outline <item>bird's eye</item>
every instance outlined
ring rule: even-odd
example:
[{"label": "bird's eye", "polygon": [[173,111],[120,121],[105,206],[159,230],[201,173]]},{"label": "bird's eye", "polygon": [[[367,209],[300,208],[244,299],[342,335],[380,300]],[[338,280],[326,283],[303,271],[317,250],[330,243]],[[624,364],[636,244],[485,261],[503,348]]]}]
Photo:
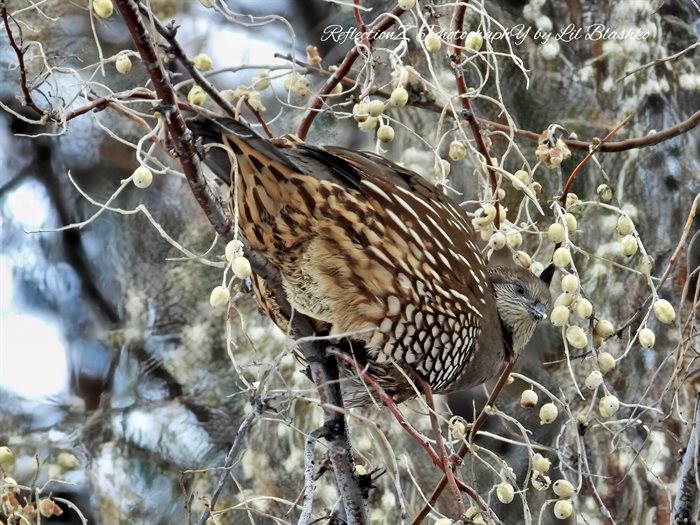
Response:
[{"label": "bird's eye", "polygon": [[522,296],[525,294],[525,289],[521,284],[517,284],[517,282],[514,286],[515,293]]}]

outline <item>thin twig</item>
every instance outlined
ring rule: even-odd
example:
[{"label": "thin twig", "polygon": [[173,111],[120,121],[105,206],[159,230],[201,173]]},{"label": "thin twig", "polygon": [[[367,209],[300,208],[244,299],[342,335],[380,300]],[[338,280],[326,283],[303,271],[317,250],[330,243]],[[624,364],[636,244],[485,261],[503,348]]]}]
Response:
[{"label": "thin twig", "polygon": [[477,149],[482,156],[488,173],[492,194],[496,211],[494,223],[497,230],[500,226],[500,206],[497,194],[498,186],[498,178],[493,166],[490,154],[481,133],[478,119],[475,114],[470,100],[461,62],[462,49],[464,42],[464,34],[463,25],[467,2],[463,1],[455,4],[453,19],[453,31],[454,37],[452,45],[452,66],[455,76],[460,102],[463,108],[462,115],[468,123],[476,143]]},{"label": "thin twig", "polygon": [[[349,71],[354,63],[360,55],[360,46],[355,46],[352,50],[348,52],[336,71],[327,80],[308,109],[306,114],[298,129],[297,134],[301,140],[305,140],[311,126],[324,102],[324,97],[329,94],[332,90]],[[384,31],[393,25],[398,17],[405,12],[403,8],[397,6],[392,10],[390,14],[384,13],[381,18],[371,25],[368,40],[370,44]]]},{"label": "thin twig", "polygon": [[[476,437],[477,433],[483,425],[488,417],[489,413],[488,407],[493,406],[498,396],[508,380],[510,374],[517,360],[517,356],[507,364],[498,381],[491,392],[487,401],[477,418],[470,427],[470,432],[467,441],[469,445],[463,443],[457,453],[460,458],[464,458],[470,449],[470,445]],[[447,484],[447,476],[443,476],[431,495],[428,502],[413,520],[411,525],[420,525],[427,516]]]}]

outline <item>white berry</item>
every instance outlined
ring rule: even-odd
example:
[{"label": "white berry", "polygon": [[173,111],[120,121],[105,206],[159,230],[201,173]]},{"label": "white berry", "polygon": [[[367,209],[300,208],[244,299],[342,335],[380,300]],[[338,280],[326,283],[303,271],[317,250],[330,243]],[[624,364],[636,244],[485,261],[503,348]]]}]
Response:
[{"label": "white berry", "polygon": [[550,319],[551,323],[555,326],[565,326],[568,321],[569,316],[570,312],[568,307],[563,305],[556,305],[552,310],[550,314]]},{"label": "white berry", "polygon": [[656,318],[661,322],[665,324],[671,324],[674,322],[676,315],[675,311],[673,307],[667,300],[663,299],[659,299],[654,303],[653,308],[654,313]]},{"label": "white berry", "polygon": [[216,286],[212,291],[210,295],[210,305],[213,307],[217,307],[225,305],[229,303],[230,294],[227,288],[222,286]]},{"label": "white berry", "polygon": [[533,454],[532,461],[533,469],[540,472],[544,473],[548,472],[551,466],[551,461],[547,458],[543,456],[539,453]]},{"label": "white berry", "polygon": [[405,10],[409,10],[413,8],[416,4],[416,0],[398,0],[398,6],[401,8]]},{"label": "white berry", "polygon": [[377,138],[382,142],[391,142],[395,136],[395,132],[393,128],[389,125],[383,125],[378,128],[377,133]]},{"label": "white berry", "polygon": [[583,319],[587,319],[591,317],[593,309],[592,303],[588,299],[584,298],[580,298],[576,303],[575,309],[576,315]]},{"label": "white berry", "polygon": [[509,483],[502,483],[497,486],[496,490],[497,498],[501,503],[508,504],[512,502],[514,498],[514,491],[513,486]]},{"label": "white berry", "polygon": [[621,236],[630,235],[634,231],[634,227],[632,221],[627,216],[623,215],[618,218],[616,229],[617,233]]},{"label": "white berry", "polygon": [[441,49],[442,43],[440,37],[431,30],[424,39],[424,43],[426,48],[429,52],[434,53]]},{"label": "white berry", "polygon": [[594,329],[594,333],[604,339],[608,339],[614,335],[614,329],[612,324],[609,320],[602,319],[597,322]]},{"label": "white berry", "polygon": [[252,274],[251,266],[249,261],[246,257],[242,256],[238,256],[233,259],[231,263],[232,270],[235,276],[240,279],[244,279],[248,277]]},{"label": "white berry", "polygon": [[548,237],[552,242],[559,243],[564,240],[564,230],[563,226],[559,223],[553,223],[549,228],[547,233]]},{"label": "white berry", "polygon": [[113,4],[111,0],[94,0],[92,5],[94,13],[99,17],[105,19],[109,18],[112,14],[114,9]]},{"label": "white berry", "polygon": [[195,56],[192,60],[192,62],[195,68],[200,71],[207,71],[211,69],[213,64],[212,59],[207,55],[202,53]]},{"label": "white berry", "polygon": [[556,518],[562,520],[569,518],[573,512],[573,507],[569,499],[561,499],[555,503],[553,512]]},{"label": "white berry", "polygon": [[560,267],[565,267],[569,265],[572,261],[570,252],[567,248],[561,247],[553,252],[552,260],[555,266]]},{"label": "white berry", "polygon": [[606,352],[600,352],[598,355],[597,360],[600,371],[604,374],[614,369],[616,364],[614,357],[610,353]]},{"label": "white berry", "polygon": [[135,170],[132,175],[132,181],[135,186],[142,189],[147,187],[151,185],[153,178],[151,170],[144,166],[141,166]]},{"label": "white berry", "polygon": [[566,331],[566,338],[570,345],[576,348],[581,349],[586,347],[588,343],[587,337],[584,331],[579,327],[574,325],[568,327]]},{"label": "white berry", "polygon": [[521,406],[524,408],[532,408],[537,404],[538,400],[538,396],[536,392],[531,389],[526,389],[521,394]]},{"label": "white berry", "polygon": [[579,280],[574,274],[568,274],[561,278],[561,287],[562,291],[571,293],[575,293],[578,289],[579,285]]},{"label": "white berry", "polygon": [[575,492],[573,484],[567,480],[561,479],[554,482],[552,488],[556,495],[562,498],[568,498],[572,496]]},{"label": "white berry", "polygon": [[408,101],[408,94],[407,90],[402,87],[398,87],[393,90],[389,99],[389,104],[395,107],[402,107],[406,105]]},{"label": "white berry", "polygon": [[636,253],[638,249],[638,244],[636,238],[632,235],[625,235],[621,241],[621,251],[623,255],[630,257]]},{"label": "white berry", "polygon": [[540,420],[540,424],[542,425],[551,423],[555,421],[558,415],[558,410],[555,404],[550,402],[543,405],[540,410],[539,414]]},{"label": "white berry", "polygon": [[646,327],[639,331],[639,341],[642,346],[646,348],[652,348],[655,343],[655,335],[653,331]]},{"label": "white berry", "polygon": [[121,55],[115,62],[115,67],[117,71],[121,74],[127,74],[131,71],[132,67],[132,63],[130,57],[127,55]]},{"label": "white berry", "polygon": [[594,370],[587,376],[584,383],[587,388],[594,390],[601,384],[603,380],[603,376],[601,372]]},{"label": "white berry", "polygon": [[619,409],[620,404],[618,399],[612,395],[607,395],[602,398],[599,402],[599,411],[602,417],[609,417],[615,414]]}]

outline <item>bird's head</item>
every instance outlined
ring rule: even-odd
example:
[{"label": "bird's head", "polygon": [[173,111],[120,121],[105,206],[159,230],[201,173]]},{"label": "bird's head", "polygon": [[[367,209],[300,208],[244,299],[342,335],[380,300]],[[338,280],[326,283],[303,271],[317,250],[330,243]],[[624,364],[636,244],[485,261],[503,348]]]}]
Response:
[{"label": "bird's head", "polygon": [[488,269],[489,277],[495,292],[497,309],[503,328],[509,333],[505,334],[510,337],[513,351],[517,353],[526,345],[534,332],[537,323],[546,318],[550,307],[551,297],[547,284],[528,270],[521,267],[508,267],[499,266]]}]

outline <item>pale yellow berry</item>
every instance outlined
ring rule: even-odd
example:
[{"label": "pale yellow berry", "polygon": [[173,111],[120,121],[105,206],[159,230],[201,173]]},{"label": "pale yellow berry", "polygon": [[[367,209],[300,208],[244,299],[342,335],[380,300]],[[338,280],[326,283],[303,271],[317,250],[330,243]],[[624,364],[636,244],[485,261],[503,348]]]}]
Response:
[{"label": "pale yellow berry", "polygon": [[643,255],[640,262],[639,269],[642,274],[646,276],[650,276],[653,268],[653,259],[648,255]]},{"label": "pale yellow berry", "polygon": [[611,188],[606,184],[601,184],[596,188],[596,192],[600,201],[605,204],[611,202],[613,197],[613,192]]},{"label": "pale yellow berry", "polygon": [[533,469],[542,473],[548,472],[551,466],[551,461],[547,458],[543,456],[539,453],[535,453],[532,458]]},{"label": "pale yellow berry", "polygon": [[565,267],[571,264],[572,261],[571,256],[569,249],[564,247],[560,247],[554,251],[552,258],[554,265],[558,267]]},{"label": "pale yellow berry", "polygon": [[398,87],[393,90],[389,99],[389,104],[395,107],[402,107],[406,105],[408,101],[408,94],[407,90],[402,87]]},{"label": "pale yellow berry", "polygon": [[433,525],[452,525],[454,524],[453,520],[452,520],[448,518],[437,518],[433,523]]},{"label": "pale yellow berry", "polygon": [[602,384],[603,378],[602,373],[596,370],[594,370],[587,376],[584,382],[585,386],[590,389],[593,390]]},{"label": "pale yellow berry", "polygon": [[111,0],[93,0],[92,6],[95,14],[99,17],[105,19],[109,18],[112,14],[114,9],[113,4]]},{"label": "pale yellow berry", "polygon": [[482,228],[488,226],[494,222],[496,215],[496,207],[492,204],[486,203],[477,212],[477,214],[473,222],[476,228]]},{"label": "pale yellow berry", "polygon": [[569,213],[565,213],[564,216],[564,220],[567,226],[568,233],[571,234],[575,233],[577,230],[577,221],[573,214]]},{"label": "pale yellow berry", "polygon": [[9,466],[13,465],[15,461],[15,456],[11,449],[5,445],[0,448],[0,465]]},{"label": "pale yellow berry", "polygon": [[655,343],[655,335],[653,331],[646,327],[641,329],[639,333],[639,341],[642,346],[646,348],[652,348]]},{"label": "pale yellow berry", "polygon": [[614,369],[616,364],[614,357],[608,352],[600,352],[598,355],[597,360],[600,371],[604,374]]},{"label": "pale yellow berry", "polygon": [[573,507],[569,499],[561,499],[555,503],[553,511],[556,518],[561,520],[568,519],[572,515],[573,511]]},{"label": "pale yellow berry", "polygon": [[358,123],[358,127],[361,131],[366,132],[371,132],[375,130],[380,120],[375,117],[367,117],[365,120]]},{"label": "pale yellow berry", "polygon": [[674,322],[676,315],[675,311],[673,307],[667,300],[663,299],[658,299],[653,306],[653,310],[656,318],[662,323],[667,324],[671,324]]},{"label": "pale yellow berry", "polygon": [[496,490],[497,498],[501,503],[508,504],[512,502],[514,498],[514,491],[513,486],[509,483],[502,483],[497,486]]},{"label": "pale yellow berry", "polygon": [[356,475],[360,476],[364,476],[367,475],[367,471],[365,467],[363,465],[359,465],[359,464],[355,466],[355,471]]},{"label": "pale yellow berry", "polygon": [[459,141],[453,141],[450,143],[448,155],[452,161],[457,161],[462,160],[466,155],[466,147],[463,142]]},{"label": "pale yellow berry", "polygon": [[554,493],[561,498],[569,498],[574,495],[575,490],[573,484],[567,480],[561,479],[554,482],[552,488]]},{"label": "pale yellow berry", "polygon": [[520,403],[523,408],[532,408],[537,404],[538,400],[538,395],[534,390],[530,389],[525,389],[521,394],[521,398]]},{"label": "pale yellow berry", "polygon": [[506,384],[509,385],[514,383],[515,379],[512,375],[513,374],[509,374],[507,380],[506,379]]},{"label": "pale yellow berry", "polygon": [[212,291],[210,295],[210,305],[213,307],[217,307],[222,306],[228,304],[230,296],[229,290],[223,286],[216,286]]},{"label": "pale yellow berry", "polygon": [[533,470],[531,478],[531,483],[534,489],[538,491],[543,491],[550,487],[551,481],[550,477],[539,471]]},{"label": "pale yellow berry", "polygon": [[506,238],[504,234],[500,231],[492,234],[489,240],[489,247],[493,250],[497,251],[505,247],[506,243]]},{"label": "pale yellow berry", "polygon": [[602,417],[609,417],[615,414],[619,409],[620,405],[619,401],[615,396],[611,395],[607,395],[602,398],[599,402],[599,412]]},{"label": "pale yellow berry", "polygon": [[239,239],[235,239],[226,244],[225,250],[225,256],[227,261],[230,262],[236,257],[242,255],[243,247],[243,243]]},{"label": "pale yellow berry", "polygon": [[570,345],[576,348],[581,349],[586,347],[588,343],[587,337],[584,331],[578,326],[572,325],[567,328],[566,333],[566,338]]},{"label": "pale yellow berry", "polygon": [[368,109],[368,104],[364,101],[353,106],[353,112],[352,110],[354,120],[359,123],[363,122],[367,120],[369,116]]},{"label": "pale yellow berry", "polygon": [[117,71],[121,74],[128,74],[132,69],[132,63],[130,57],[127,55],[121,55],[115,62],[115,67]]},{"label": "pale yellow berry", "polygon": [[506,232],[506,240],[509,246],[513,248],[517,248],[521,245],[523,240],[522,235],[517,229],[512,228]]},{"label": "pale yellow berry", "polygon": [[543,405],[539,411],[540,423],[542,425],[551,423],[555,421],[558,415],[558,410],[555,404],[550,402]]},{"label": "pale yellow berry", "polygon": [[214,0],[199,0],[201,5],[205,7],[206,8],[212,8],[214,4],[213,1]]},{"label": "pale yellow berry", "polygon": [[153,175],[150,169],[144,166],[140,166],[133,172],[132,177],[132,181],[135,186],[142,189],[150,186],[153,180]]},{"label": "pale yellow berry", "polygon": [[531,268],[532,263],[529,254],[523,251],[519,250],[513,254],[513,260],[520,266],[527,268]]},{"label": "pale yellow berry", "polygon": [[572,294],[564,292],[557,297],[554,304],[556,306],[563,306],[570,307],[573,303],[575,297]]},{"label": "pale yellow berry", "polygon": [[471,506],[466,510],[465,515],[465,517],[470,519],[475,517],[475,516],[479,515],[479,507],[475,506]]},{"label": "pale yellow berry", "polygon": [[429,52],[434,53],[441,49],[442,43],[440,37],[431,30],[427,35],[424,40],[424,44],[426,48]]},{"label": "pale yellow berry", "polygon": [[211,69],[213,65],[212,59],[208,55],[201,53],[192,58],[192,62],[195,68],[200,71],[207,71]]},{"label": "pale yellow berry", "polygon": [[565,306],[561,305],[556,305],[552,310],[550,314],[550,320],[553,325],[561,327],[567,324],[570,313],[569,308]]},{"label": "pale yellow berry", "polygon": [[401,8],[405,10],[409,10],[413,8],[416,4],[416,0],[398,0],[398,6]]},{"label": "pale yellow berry", "polygon": [[621,241],[621,253],[624,255],[629,257],[634,255],[638,249],[638,244],[636,238],[632,235],[625,235]]},{"label": "pale yellow berry", "polygon": [[618,235],[623,236],[630,235],[634,230],[633,223],[630,218],[622,214],[618,219],[616,229]]},{"label": "pale yellow berry", "polygon": [[561,280],[561,287],[562,291],[574,294],[578,289],[579,285],[579,281],[576,275],[572,274],[568,274],[563,276]]},{"label": "pale yellow berry", "polygon": [[390,142],[394,139],[395,133],[394,128],[389,125],[383,125],[378,128],[377,133],[377,137],[380,141],[385,142]]},{"label": "pale yellow berry", "polygon": [[[578,195],[572,192],[567,193],[567,194],[564,207],[567,209],[579,202],[579,198]],[[557,147],[558,147],[560,143],[566,147],[566,145],[559,139],[557,142]],[[564,157],[561,158],[563,159],[568,158],[568,156]]]},{"label": "pale yellow berry", "polygon": [[500,201],[504,200],[506,198],[506,194],[504,189],[499,187],[496,192],[497,199]]},{"label": "pale yellow berry", "polygon": [[483,44],[483,36],[478,32],[472,31],[467,34],[464,44],[466,48],[476,52],[480,50]]},{"label": "pale yellow berry", "polygon": [[591,316],[593,311],[593,307],[591,303],[588,299],[584,298],[580,298],[576,303],[575,308],[576,315],[583,319],[589,319]]},{"label": "pale yellow berry", "polygon": [[454,422],[452,430],[452,434],[455,439],[461,439],[465,437],[466,433],[466,427],[463,421],[458,420]]},{"label": "pale yellow berry", "polygon": [[250,261],[246,257],[242,256],[237,256],[232,260],[231,265],[232,270],[235,276],[240,279],[244,279],[251,276],[252,272]]},{"label": "pale yellow berry", "polygon": [[601,319],[596,324],[594,329],[594,333],[604,339],[608,339],[614,335],[614,329],[612,324],[609,320]]},{"label": "pale yellow berry", "polygon": [[261,70],[258,74],[254,76],[252,80],[252,84],[253,88],[258,90],[263,91],[269,87],[271,82],[270,81],[270,74],[269,70]]},{"label": "pale yellow berry", "polygon": [[[518,170],[513,174],[516,179],[522,183],[522,185],[526,186],[530,184],[530,177],[527,171],[523,170]],[[512,186],[518,190],[522,190],[522,186],[518,184],[514,181],[512,181]]]},{"label": "pale yellow berry", "polygon": [[564,227],[559,223],[553,223],[548,229],[547,236],[552,242],[559,243],[563,241],[565,232]]},{"label": "pale yellow berry", "polygon": [[206,100],[207,96],[203,89],[200,86],[196,85],[191,88],[188,94],[188,100],[190,104],[200,106],[204,104]]},{"label": "pale yellow berry", "polygon": [[384,109],[384,103],[380,100],[376,99],[370,101],[367,106],[367,108],[369,115],[375,117],[379,117],[383,113]]}]

